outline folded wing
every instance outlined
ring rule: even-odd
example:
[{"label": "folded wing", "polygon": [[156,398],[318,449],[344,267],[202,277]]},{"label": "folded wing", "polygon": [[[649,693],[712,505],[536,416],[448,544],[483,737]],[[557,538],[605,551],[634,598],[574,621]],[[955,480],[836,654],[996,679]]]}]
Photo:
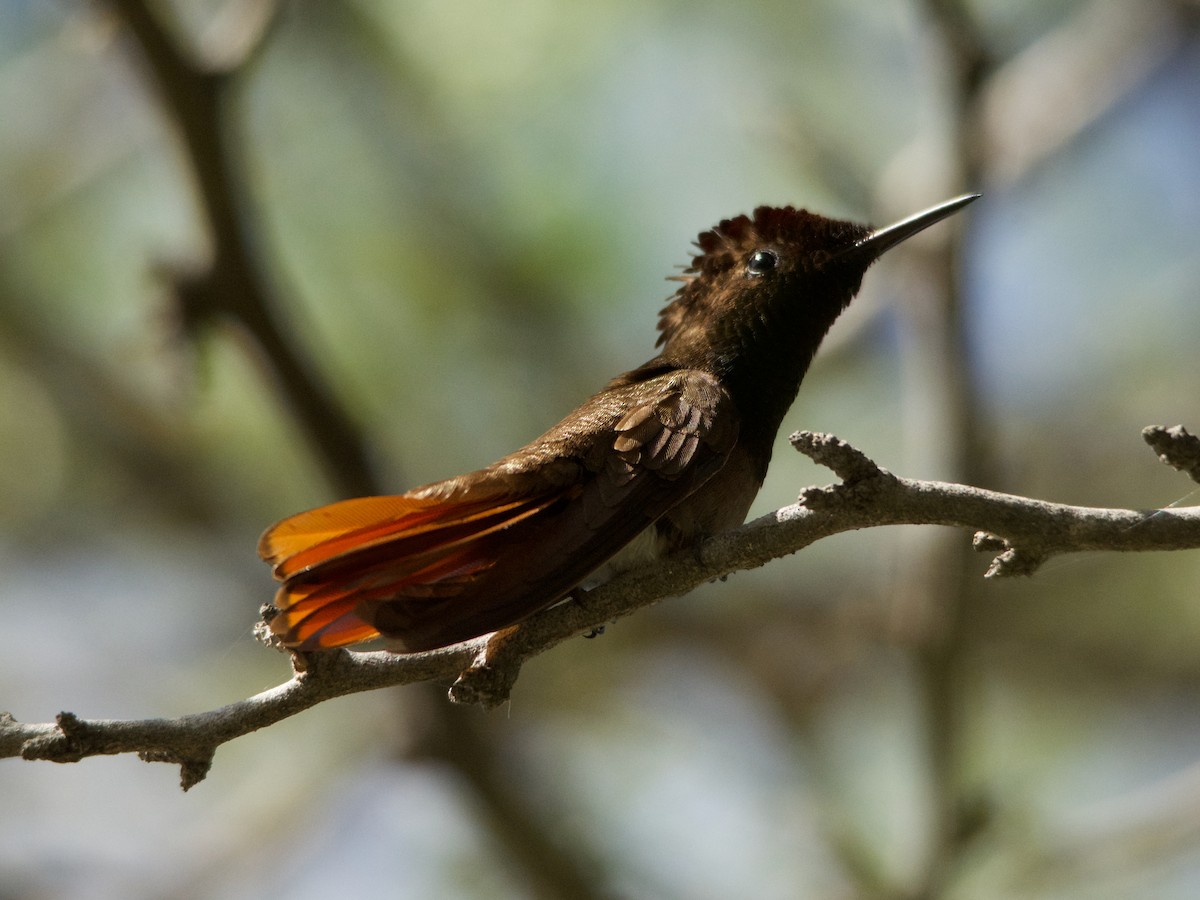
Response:
[{"label": "folded wing", "polygon": [[[346,500],[287,518],[264,533],[258,549],[281,582],[271,627],[287,646],[307,650],[347,645],[383,634],[410,651],[441,646],[501,628],[557,601],[642,531],[721,468],[737,437],[737,421],[727,394],[708,374],[678,370],[641,381],[618,383],[592,398],[585,407],[527,447],[478,472],[396,496]],[[580,430],[580,411],[589,427]]]}]

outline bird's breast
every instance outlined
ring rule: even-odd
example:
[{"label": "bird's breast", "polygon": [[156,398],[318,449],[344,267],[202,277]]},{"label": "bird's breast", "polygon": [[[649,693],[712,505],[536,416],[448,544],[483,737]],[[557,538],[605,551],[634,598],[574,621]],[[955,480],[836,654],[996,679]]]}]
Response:
[{"label": "bird's breast", "polygon": [[667,552],[671,552],[706,536],[730,530],[742,525],[762,482],[760,472],[765,468],[739,445],[733,449],[725,465],[708,481],[665,514],[656,524],[661,539],[668,543]]},{"label": "bird's breast", "polygon": [[662,535],[654,524],[644,529],[631,541],[585,579],[582,586],[587,590],[605,583],[619,574],[657,560],[671,552],[671,542]]}]

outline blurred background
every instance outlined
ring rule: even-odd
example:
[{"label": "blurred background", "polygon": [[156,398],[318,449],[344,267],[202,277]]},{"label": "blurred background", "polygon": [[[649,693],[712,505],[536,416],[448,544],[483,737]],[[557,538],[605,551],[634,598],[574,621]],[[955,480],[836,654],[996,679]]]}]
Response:
[{"label": "blurred background", "polygon": [[[1144,508],[1200,503],[1198,487],[1157,462],[1138,434],[1148,424],[1200,424],[1200,5],[1190,0],[917,0],[776,2],[388,0],[0,0],[0,708],[33,723],[67,709],[86,717],[139,718],[209,710],[287,680],[288,660],[253,641],[251,629],[274,584],[254,553],[259,531],[281,516],[355,492],[397,491],[484,465],[534,437],[611,376],[652,356],[656,316],[697,232],[764,202],[882,224],[969,189],[985,199],[880,262],[818,359],[784,428],[835,432],[893,471],[1082,504]],[[526,665],[508,706],[490,713],[450,706],[439,684],[340,699],[220,748],[210,778],[183,795],[175,768],[120,758],[0,766],[0,898],[326,897],[919,898],[1193,898],[1200,888],[1200,554],[1084,555],[1055,559],[1030,580],[986,583],[966,533],[912,528],[853,533],[622,620],[597,641],[572,640]],[[832,479],[781,441],[755,516]]]}]

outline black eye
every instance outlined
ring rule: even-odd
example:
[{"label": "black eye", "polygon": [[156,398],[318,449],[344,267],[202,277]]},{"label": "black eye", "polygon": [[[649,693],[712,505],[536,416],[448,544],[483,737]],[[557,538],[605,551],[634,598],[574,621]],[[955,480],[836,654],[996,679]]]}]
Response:
[{"label": "black eye", "polygon": [[772,250],[761,249],[753,252],[750,256],[746,265],[747,274],[751,276],[760,276],[774,270],[779,262],[778,254]]}]

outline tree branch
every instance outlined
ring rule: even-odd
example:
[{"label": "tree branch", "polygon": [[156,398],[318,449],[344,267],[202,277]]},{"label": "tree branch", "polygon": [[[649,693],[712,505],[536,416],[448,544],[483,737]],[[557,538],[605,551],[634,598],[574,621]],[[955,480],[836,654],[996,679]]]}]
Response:
[{"label": "tree branch", "polygon": [[572,601],[561,603],[501,632],[430,652],[400,655],[384,651],[355,652],[342,650],[293,656],[295,673],[287,683],[213,711],[174,718],[135,721],[85,720],[64,711],[53,724],[24,724],[0,713],[0,756],[73,763],[88,756],[134,752],[147,761],[180,764],[185,791],[205,777],[218,746],[337,696],[415,682],[455,679],[451,699],[493,707],[506,701],[524,661],[576,635],[736,571],[757,567],[835,534],[880,525],[933,524],[976,530],[975,548],[996,554],[986,577],[1030,574],[1049,557],[1068,552],[1200,549],[1200,507],[1143,511],[1070,506],[943,482],[913,480],[892,475],[851,446],[830,435],[802,432],[792,435],[793,446],[840,476],[842,484],[803,490],[799,502],[704,542],[663,562],[626,573]]}]

